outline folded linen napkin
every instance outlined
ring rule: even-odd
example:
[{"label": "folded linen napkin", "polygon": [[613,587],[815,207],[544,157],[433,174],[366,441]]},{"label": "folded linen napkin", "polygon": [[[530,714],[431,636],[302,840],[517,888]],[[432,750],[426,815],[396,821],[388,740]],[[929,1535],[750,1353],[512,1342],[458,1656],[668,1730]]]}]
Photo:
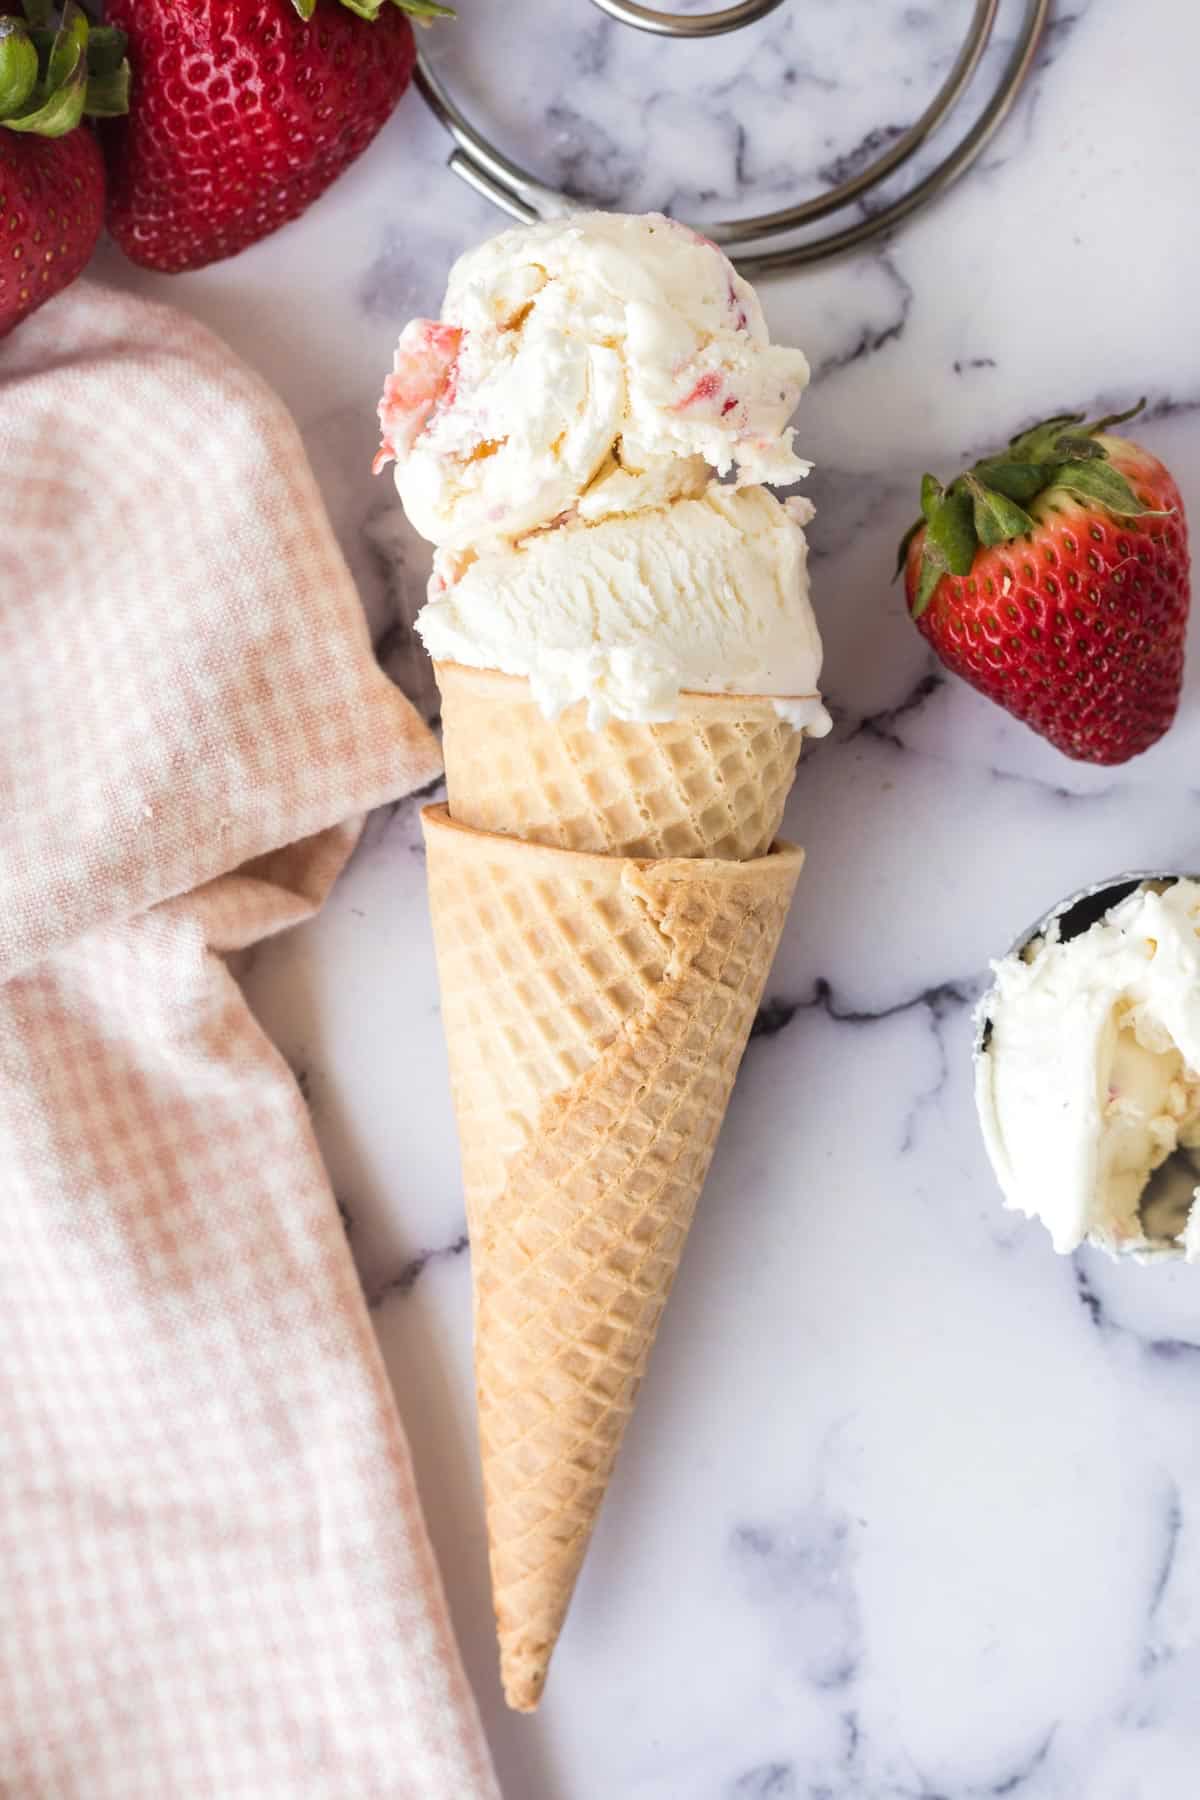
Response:
[{"label": "folded linen napkin", "polygon": [[313,912],[355,844],[354,816],[431,778],[439,766],[433,739],[374,663],[358,603],[293,426],[278,401],[205,330],[176,312],[81,283],[0,344],[0,1606],[0,1794],[98,1799],[221,1796],[474,1800],[497,1792],[450,1630],[403,1436],[304,1105],[289,1071],[254,1021],[222,957]]}]

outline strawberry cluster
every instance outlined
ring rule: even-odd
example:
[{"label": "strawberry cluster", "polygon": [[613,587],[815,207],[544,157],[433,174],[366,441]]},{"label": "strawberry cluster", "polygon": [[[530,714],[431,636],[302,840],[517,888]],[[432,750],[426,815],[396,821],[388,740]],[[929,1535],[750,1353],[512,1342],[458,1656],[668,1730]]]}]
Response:
[{"label": "strawberry cluster", "polygon": [[[411,16],[425,21],[451,12],[435,0],[109,0],[104,24],[73,0],[0,1],[0,336],[81,272],[104,225],[134,262],[163,271],[191,270],[235,253],[302,213],[372,141],[407,87],[416,60]],[[102,144],[89,122],[102,120]]]},{"label": "strawberry cluster", "polygon": [[0,335],[75,278],[88,260],[103,225],[105,181],[103,162],[96,138],[83,121],[115,117],[127,106],[130,77],[124,32],[114,26],[98,26],[71,0],[56,14],[48,0],[26,0],[21,14],[5,11],[0,18]]}]

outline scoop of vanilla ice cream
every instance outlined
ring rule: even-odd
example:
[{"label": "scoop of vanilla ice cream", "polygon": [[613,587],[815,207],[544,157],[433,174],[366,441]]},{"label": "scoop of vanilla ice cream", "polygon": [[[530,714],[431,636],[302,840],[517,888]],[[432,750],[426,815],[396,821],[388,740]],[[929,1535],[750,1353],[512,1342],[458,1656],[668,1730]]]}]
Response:
[{"label": "scoop of vanilla ice cream", "polygon": [[789,420],[810,373],[801,351],[772,345],[756,294],[716,245],[664,216],[593,213],[508,230],[461,257],[451,273],[440,322],[413,320],[402,335],[380,409],[384,461],[395,456],[397,487],[410,522],[430,542],[456,550],[512,541],[567,514],[594,521],[697,495],[712,470],[749,482],[790,483],[811,467],[793,453]]},{"label": "scoop of vanilla ice cream", "polygon": [[514,547],[462,558],[439,552],[431,598],[418,616],[417,628],[434,661],[453,661],[527,677],[534,697],[549,716],[584,699],[594,728],[610,718],[653,722],[673,716],[681,690],[779,695],[779,711],[811,735],[822,735],[831,726],[817,693],[823,651],[808,595],[807,545],[802,526],[812,512],[805,501],[782,503],[760,486],[740,489],[713,483],[697,498],[676,500],[671,506],[535,533]]},{"label": "scoop of vanilla ice cream", "polygon": [[1086,1240],[1114,1253],[1179,1254],[1200,1261],[1200,1188],[1183,1232],[1174,1240],[1148,1237],[1140,1210],[1150,1176],[1178,1148],[1200,1145],[1200,883],[1182,879],[1160,892],[1145,885],[1079,937],[1060,942],[1055,926],[1024,953],[995,965],[995,984],[980,1010],[991,1026],[977,1064],[977,1100],[988,1152],[1009,1206],[1045,1222],[1058,1252],[1069,1253]]}]

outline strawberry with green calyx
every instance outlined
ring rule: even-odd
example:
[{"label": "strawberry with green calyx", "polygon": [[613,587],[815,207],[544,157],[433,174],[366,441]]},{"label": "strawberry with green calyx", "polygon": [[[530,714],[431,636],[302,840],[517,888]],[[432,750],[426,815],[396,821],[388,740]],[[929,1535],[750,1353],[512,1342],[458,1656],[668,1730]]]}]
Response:
[{"label": "strawberry with green calyx", "polygon": [[24,0],[23,11],[0,10],[0,337],[74,279],[88,261],[103,224],[105,180],[101,152],[86,119],[117,116],[127,104],[129,73],[123,32],[112,26],[95,26],[73,0],[56,10],[47,0]]},{"label": "strawberry with green calyx", "polygon": [[897,573],[904,570],[909,613],[947,666],[1075,759],[1104,764],[1122,763],[1157,742],[1173,721],[1179,701],[1190,594],[1187,530],[1180,494],[1167,468],[1144,448],[1110,431],[1140,413],[1142,404],[1087,425],[1083,415],[1059,415],[1017,435],[1004,452],[984,458],[945,488],[930,474],[922,479],[921,515],[901,544]]},{"label": "strawberry with green calyx", "polygon": [[167,273],[195,269],[238,252],[300,215],[360,155],[386,121],[410,81],[416,54],[410,16],[424,21],[451,12],[432,0],[108,0],[107,18],[127,32],[134,85],[130,115],[107,131],[111,190],[107,223],[114,238],[132,261]]}]

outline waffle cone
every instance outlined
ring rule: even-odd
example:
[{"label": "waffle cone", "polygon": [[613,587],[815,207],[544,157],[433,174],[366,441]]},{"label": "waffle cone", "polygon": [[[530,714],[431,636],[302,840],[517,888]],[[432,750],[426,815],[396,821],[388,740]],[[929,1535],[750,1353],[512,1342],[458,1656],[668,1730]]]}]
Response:
[{"label": "waffle cone", "polygon": [[464,824],[563,849],[635,857],[714,857],[747,860],[766,854],[777,836],[804,735],[780,717],[770,696],[689,693],[682,695],[677,715],[667,723],[640,724],[612,721],[602,729],[590,730],[582,702],[549,721],[534,701],[527,680],[451,663],[438,663],[435,668],[442,697],[443,746],[451,814]]},{"label": "waffle cone", "polygon": [[646,1363],[801,866],[803,853],[784,844],[748,863],[702,858],[644,859],[555,849],[472,828],[435,806],[424,813],[430,895],[453,1090],[460,1132],[472,1248],[479,1422],[493,1586],[506,1697],[520,1711],[535,1706]]}]

